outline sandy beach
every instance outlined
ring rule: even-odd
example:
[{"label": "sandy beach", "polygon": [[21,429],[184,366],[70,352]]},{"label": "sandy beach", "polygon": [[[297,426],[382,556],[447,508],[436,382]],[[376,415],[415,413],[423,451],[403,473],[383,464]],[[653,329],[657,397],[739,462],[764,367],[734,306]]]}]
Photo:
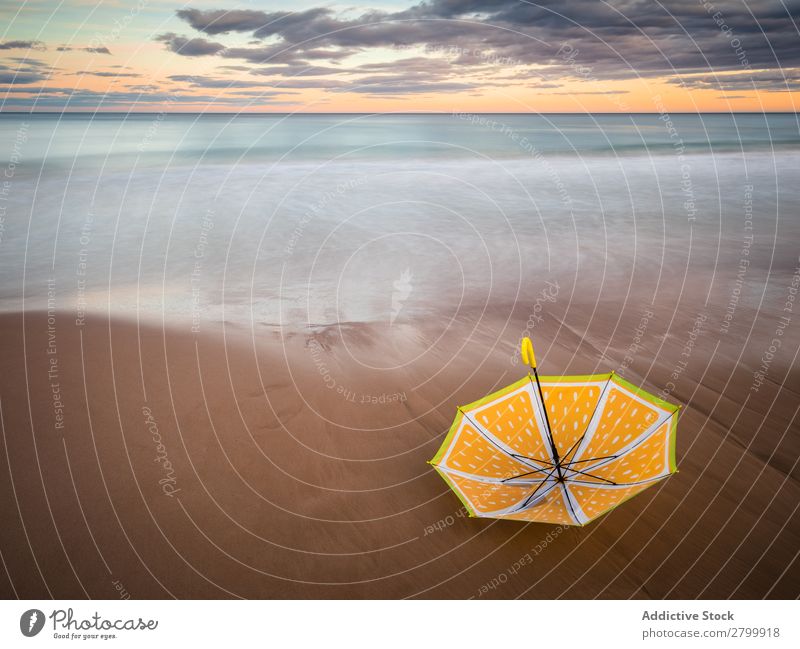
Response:
[{"label": "sandy beach", "polygon": [[[456,497],[427,464],[440,444],[458,406],[522,376],[515,343],[530,324],[528,299],[502,319],[460,311],[443,327],[440,322],[351,324],[290,331],[264,325],[205,324],[199,333],[179,323],[167,326],[90,314],[78,325],[73,311],[10,313],[0,317],[2,421],[0,508],[2,514],[0,591],[5,598],[414,598],[794,598],[800,594],[797,562],[800,440],[797,416],[800,379],[788,349],[797,350],[797,333],[788,332],[757,392],[752,389],[762,350],[774,338],[775,314],[765,312],[751,323],[735,322],[728,336],[716,333],[725,308],[707,308],[701,321],[686,300],[613,310],[583,303],[576,297],[535,310],[533,335],[545,374],[580,373],[612,369],[685,407],[678,426],[678,473],[583,529],[467,518]],[[752,331],[744,352],[739,326]],[[689,342],[691,347],[685,368],[678,365]]]}]

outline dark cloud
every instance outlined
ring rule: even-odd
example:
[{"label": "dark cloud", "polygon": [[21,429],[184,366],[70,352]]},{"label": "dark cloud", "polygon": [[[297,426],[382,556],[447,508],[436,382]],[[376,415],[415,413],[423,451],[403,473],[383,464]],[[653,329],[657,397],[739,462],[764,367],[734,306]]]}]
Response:
[{"label": "dark cloud", "polygon": [[74,91],[74,88],[39,86],[24,86],[11,85],[0,88],[0,94],[13,93],[36,93],[47,93],[68,94]]},{"label": "dark cloud", "polygon": [[46,78],[42,75],[34,73],[33,74],[27,73],[18,73],[14,71],[5,70],[1,65],[0,68],[0,83],[29,84],[44,80]]},{"label": "dark cloud", "polygon": [[358,66],[357,70],[367,72],[388,72],[419,73],[439,75],[444,74],[449,74],[454,72],[452,65],[446,60],[419,56],[398,59],[390,62],[383,62],[364,64]]},{"label": "dark cloud", "polygon": [[226,58],[241,59],[255,64],[264,63],[296,62],[301,59],[297,51],[294,51],[281,44],[268,46],[252,48],[239,47],[227,48],[222,51],[221,55]]},{"label": "dark cloud", "polygon": [[111,51],[105,46],[95,47],[76,47],[63,45],[57,47],[56,51],[62,52],[77,51],[82,51],[97,54],[103,54],[112,55]]},{"label": "dark cloud", "polygon": [[43,42],[35,40],[12,40],[10,41],[6,41],[0,42],[0,50],[21,49],[30,49],[40,51],[46,50],[46,46]]},{"label": "dark cloud", "polygon": [[273,82],[263,82],[242,80],[222,79],[205,76],[181,75],[172,75],[168,77],[171,81],[188,83],[191,87],[204,88],[217,88],[224,89],[245,88],[245,89],[262,87],[269,88],[274,88]]},{"label": "dark cloud", "polygon": [[167,33],[156,36],[155,40],[166,44],[169,50],[177,54],[190,57],[211,55],[216,54],[225,49],[224,45],[207,40],[203,38],[188,38],[180,36],[174,33]]},{"label": "dark cloud", "polygon": [[362,79],[355,83],[344,87],[345,91],[365,94],[378,95],[417,94],[426,94],[448,92],[460,92],[475,89],[473,84],[454,82],[418,82],[400,77],[394,77],[382,78],[378,77]]},{"label": "dark cloud", "polygon": [[[271,97],[279,95],[287,95],[298,94],[297,91],[287,90],[282,90],[279,92],[275,92],[260,90],[234,90],[226,94],[237,96],[257,98]],[[287,100],[285,101],[274,101],[270,103],[294,103],[296,102]]]},{"label": "dark cloud", "polygon": [[0,63],[0,83],[10,83],[24,85],[47,80],[49,77],[49,68],[43,63],[39,61],[20,58],[13,58],[8,60],[17,64],[16,67]]},{"label": "dark cloud", "polygon": [[263,63],[276,57],[306,59],[313,50],[322,59],[376,47],[428,46],[457,48],[461,52],[450,62],[465,66],[544,64],[554,74],[587,78],[574,69],[578,63],[594,80],[742,69],[772,69],[800,65],[796,19],[800,16],[800,1],[775,2],[771,0],[716,0],[706,6],[697,0],[673,0],[664,4],[646,0],[629,0],[612,4],[595,0],[539,0],[535,3],[512,0],[428,0],[398,12],[366,11],[357,16],[321,6],[296,12],[269,12],[253,10],[179,10],[177,16],[195,30],[208,35],[242,33],[271,41],[263,47],[225,50],[225,56]]},{"label": "dark cloud", "polygon": [[276,14],[268,14],[262,11],[252,10],[219,10],[203,11],[189,8],[176,11],[177,16],[186,22],[195,29],[210,35],[225,34],[231,32],[252,32],[268,25],[270,21],[269,15],[280,16],[289,16],[292,12],[280,12]]},{"label": "dark cloud", "polygon": [[240,47],[226,48],[220,51],[220,55],[226,58],[242,59],[252,63],[275,63],[302,64],[309,60],[325,60],[336,61],[350,56],[355,50],[341,48],[337,50],[329,49],[289,47],[283,44],[279,44],[261,47]]},{"label": "dark cloud", "polygon": [[406,93],[411,94],[424,94],[438,92],[461,92],[475,89],[487,85],[502,83],[492,78],[483,78],[479,75],[470,76],[467,81],[459,81],[459,70],[448,60],[424,57],[410,57],[391,62],[372,63],[359,66],[354,71],[362,73],[369,73],[354,80],[350,86],[353,92],[381,95]]},{"label": "dark cloud", "polygon": [[26,56],[22,57],[15,57],[6,57],[5,61],[9,61],[17,63],[20,65],[28,66],[33,68],[46,69],[50,69],[50,64],[43,61],[37,59],[33,59]]},{"label": "dark cloud", "polygon": [[143,76],[142,74],[128,72],[106,71],[81,71],[72,73],[70,74],[77,76],[90,76],[112,78],[137,78]]},{"label": "dark cloud", "polygon": [[[613,95],[628,94],[630,91],[622,90],[610,90],[606,91],[562,91],[548,94],[561,95],[577,96],[590,95]],[[545,85],[543,86],[535,86],[538,88],[545,88],[549,86]]]},{"label": "dark cloud", "polygon": [[[190,106],[201,105],[212,108],[240,107],[252,104],[252,98],[244,96],[240,98],[224,96],[178,94],[149,90],[138,92],[129,90],[102,92],[51,87],[20,89],[13,87],[0,87],[0,94],[34,92],[30,97],[7,96],[4,102],[4,110],[19,109],[25,110],[48,109],[61,110],[127,107],[147,109],[152,106],[165,104]],[[258,97],[262,99],[266,98],[270,104],[281,105],[289,102],[270,99],[266,93],[259,93]]]},{"label": "dark cloud", "polygon": [[669,81],[673,83],[692,88],[731,91],[753,90],[755,87],[761,90],[780,91],[795,91],[800,90],[800,68],[790,70],[766,71],[756,71],[733,74],[710,74],[686,76]]},{"label": "dark cloud", "polygon": [[333,90],[342,88],[346,85],[344,82],[330,79],[298,79],[291,77],[286,77],[274,82],[275,88],[290,88],[301,89],[310,88],[329,89]]},{"label": "dark cloud", "polygon": [[272,76],[300,77],[313,76],[323,76],[341,74],[349,70],[327,66],[320,66],[297,64],[299,65],[281,66],[270,66],[251,69],[252,74]]},{"label": "dark cloud", "polygon": [[314,8],[306,10],[294,12],[287,11],[267,12],[255,10],[210,10],[184,9],[176,11],[177,16],[186,22],[193,28],[209,35],[226,34],[232,32],[250,33],[259,38],[277,35],[283,36],[285,40],[297,43],[305,38],[286,38],[287,33],[299,34],[310,26],[317,30],[321,24],[333,26],[339,24],[331,10],[326,8]]},{"label": "dark cloud", "polygon": [[[277,77],[273,82],[276,87],[319,88],[384,96],[389,95],[435,93],[433,92],[456,92],[473,89],[481,85],[485,85],[483,81],[471,82],[455,81],[451,78],[456,72],[450,63],[442,60],[423,57],[410,57],[393,62],[371,63],[344,69],[337,67],[296,64],[296,65],[269,66],[253,68],[250,72],[255,75]],[[306,80],[306,77],[333,77],[337,79],[314,78]],[[496,82],[488,80],[487,84]]]}]

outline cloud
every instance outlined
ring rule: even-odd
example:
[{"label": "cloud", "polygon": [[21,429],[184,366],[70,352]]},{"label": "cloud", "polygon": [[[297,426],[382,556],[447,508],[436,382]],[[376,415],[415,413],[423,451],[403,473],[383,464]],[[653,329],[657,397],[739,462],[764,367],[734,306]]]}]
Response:
[{"label": "cloud", "polygon": [[[606,91],[561,91],[548,94],[561,95],[577,96],[590,95],[614,95],[627,94],[630,92],[626,90],[610,90]],[[545,88],[550,86],[544,85],[535,87],[539,88]]]},{"label": "cloud", "polygon": [[[283,90],[279,92],[273,92],[261,90],[235,90],[227,94],[235,96],[257,98],[272,97],[280,95],[285,95],[298,94],[297,91],[289,91]],[[296,100],[287,100],[281,101],[270,101],[271,104],[291,104],[296,103]]]},{"label": "cloud", "polygon": [[715,0],[711,11],[697,0],[672,0],[667,6],[647,0],[633,0],[612,4],[591,0],[539,0],[535,3],[512,0],[427,0],[400,11],[337,12],[328,7],[314,7],[295,12],[244,10],[179,10],[176,15],[190,27],[207,35],[242,33],[271,41],[261,54],[243,47],[228,55],[256,62],[287,49],[302,58],[303,51],[314,48],[325,57],[344,49],[349,53],[370,48],[421,46],[461,48],[462,52],[454,62],[467,66],[478,66],[503,59],[515,64],[547,66],[554,74],[571,75],[575,67],[558,51],[566,44],[575,55],[573,60],[586,67],[597,80],[690,73],[705,70],[741,70],[743,55],[754,70],[800,65],[796,21],[800,16],[800,3],[776,3],[771,0]]},{"label": "cloud", "polygon": [[271,66],[255,68],[251,70],[251,74],[274,76],[298,77],[335,75],[348,72],[348,70],[326,66],[321,66],[297,64],[286,66]]},{"label": "cloud", "polygon": [[[25,89],[12,87],[0,87],[0,95],[7,93],[36,93],[29,97],[14,96],[5,98],[4,109],[23,109],[27,110],[46,109],[56,110],[117,108],[122,107],[136,109],[140,107],[147,109],[160,105],[182,105],[188,107],[199,105],[208,108],[242,107],[252,104],[252,97],[244,96],[239,98],[226,96],[176,94],[172,93],[147,91],[139,92],[126,90],[120,91],[99,92],[95,91],[53,87],[29,88]],[[282,105],[290,102],[269,99],[268,104]],[[270,98],[266,93],[258,93],[259,98]]]},{"label": "cloud", "polygon": [[383,62],[363,64],[357,67],[358,71],[371,72],[393,72],[414,73],[430,75],[436,75],[449,74],[454,72],[453,66],[448,60],[418,56],[398,59],[390,62]]},{"label": "cloud", "polygon": [[310,88],[327,89],[338,89],[343,87],[347,84],[341,81],[329,79],[297,79],[290,77],[285,77],[273,82],[276,88],[285,88],[306,89]]},{"label": "cloud", "polygon": [[271,82],[264,82],[244,80],[222,79],[204,76],[182,75],[172,75],[168,77],[171,81],[188,83],[191,87],[204,88],[219,88],[226,89],[243,88],[248,89],[262,87],[269,88],[273,88],[275,84]]},{"label": "cloud", "polygon": [[287,40],[298,42],[303,39],[286,39],[286,33],[301,30],[310,26],[322,24],[333,26],[338,24],[332,11],[326,8],[314,8],[295,12],[287,11],[267,12],[256,10],[212,10],[182,9],[176,11],[176,15],[196,30],[210,35],[225,34],[233,32],[251,33],[259,39],[274,35],[281,35]]},{"label": "cloud", "polygon": [[135,78],[142,77],[142,75],[138,73],[110,71],[79,71],[79,72],[70,73],[75,76],[91,76],[107,78]]},{"label": "cloud", "polygon": [[283,62],[287,63],[302,62],[299,52],[295,52],[283,45],[278,44],[263,47],[249,48],[240,47],[226,48],[220,54],[226,58],[241,59],[253,63],[278,63]]},{"label": "cloud", "polygon": [[448,92],[458,92],[475,89],[473,84],[454,82],[414,82],[399,77],[397,78],[370,78],[361,80],[345,88],[348,92],[377,95],[420,94],[426,94]]},{"label": "cloud", "polygon": [[0,63],[0,83],[10,83],[24,85],[43,81],[49,79],[49,69],[43,62],[21,58],[13,58],[9,61],[17,63],[16,67]]},{"label": "cloud", "polygon": [[[276,87],[319,88],[380,96],[410,94],[426,94],[438,92],[458,92],[475,88],[495,81],[485,81],[468,82],[452,78],[457,71],[448,61],[423,57],[410,57],[392,62],[369,63],[349,68],[303,64],[257,67],[250,70],[252,75],[279,77],[273,82]],[[306,77],[328,77],[310,79]]]},{"label": "cloud", "polygon": [[174,33],[166,33],[155,37],[155,40],[165,43],[170,51],[180,55],[189,57],[200,56],[204,56],[216,54],[225,49],[224,45],[207,40],[203,38],[188,38],[180,36]]},{"label": "cloud", "polygon": [[93,47],[77,47],[61,45],[63,46],[57,46],[56,51],[62,52],[77,51],[82,51],[97,54],[101,54],[112,55],[111,51],[105,46]]},{"label": "cloud", "polygon": [[6,41],[0,42],[0,50],[21,49],[30,49],[39,51],[43,51],[47,48],[43,42],[36,40],[12,40],[10,41]]},{"label": "cloud", "polygon": [[0,94],[11,93],[51,93],[68,94],[74,91],[74,88],[40,86],[38,87],[10,85],[5,87],[0,88]]},{"label": "cloud", "polygon": [[[271,19],[265,12],[254,10],[217,10],[203,11],[189,8],[176,11],[177,16],[186,22],[195,29],[210,35],[226,34],[232,31],[237,32],[252,32],[262,27],[267,26]],[[271,15],[281,17],[291,15],[291,12],[280,12]]]},{"label": "cloud", "polygon": [[19,73],[15,71],[11,71],[2,68],[5,66],[0,66],[0,83],[29,84],[44,80],[46,77],[35,73],[33,74]]},{"label": "cloud", "polygon": [[735,91],[752,90],[756,88],[775,92],[800,90],[800,69],[790,69],[786,70],[764,71],[751,71],[733,74],[729,73],[693,75],[685,75],[675,79],[671,79],[670,83],[692,88],[728,91]]}]

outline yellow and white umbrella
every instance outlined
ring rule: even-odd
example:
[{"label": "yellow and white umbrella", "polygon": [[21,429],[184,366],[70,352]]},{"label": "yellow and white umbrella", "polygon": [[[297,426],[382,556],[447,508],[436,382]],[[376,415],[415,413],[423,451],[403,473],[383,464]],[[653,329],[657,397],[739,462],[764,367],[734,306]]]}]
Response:
[{"label": "yellow and white umbrella", "polygon": [[532,370],[525,378],[460,409],[432,464],[459,497],[471,516],[583,526],[676,471],[675,450],[678,406],[669,403],[629,383],[614,373],[577,376],[538,376],[532,342],[526,337],[522,343],[522,357]]}]

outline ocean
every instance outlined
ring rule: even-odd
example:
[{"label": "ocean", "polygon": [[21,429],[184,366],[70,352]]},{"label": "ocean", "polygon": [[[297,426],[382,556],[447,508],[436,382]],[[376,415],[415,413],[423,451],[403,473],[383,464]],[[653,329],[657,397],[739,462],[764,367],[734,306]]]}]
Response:
[{"label": "ocean", "polygon": [[795,114],[637,114],[633,115],[409,114],[373,115],[7,114],[0,114],[2,182],[0,186],[0,310],[47,309],[70,313],[78,322],[96,312],[172,321],[198,332],[208,320],[298,329],[348,322],[406,323],[433,318],[456,318],[490,308],[495,315],[522,303],[530,312],[549,290],[560,299],[617,308],[605,300],[650,303],[693,287],[700,306],[727,309],[734,291],[741,309],[777,308],[797,265],[800,245],[800,126]]}]

